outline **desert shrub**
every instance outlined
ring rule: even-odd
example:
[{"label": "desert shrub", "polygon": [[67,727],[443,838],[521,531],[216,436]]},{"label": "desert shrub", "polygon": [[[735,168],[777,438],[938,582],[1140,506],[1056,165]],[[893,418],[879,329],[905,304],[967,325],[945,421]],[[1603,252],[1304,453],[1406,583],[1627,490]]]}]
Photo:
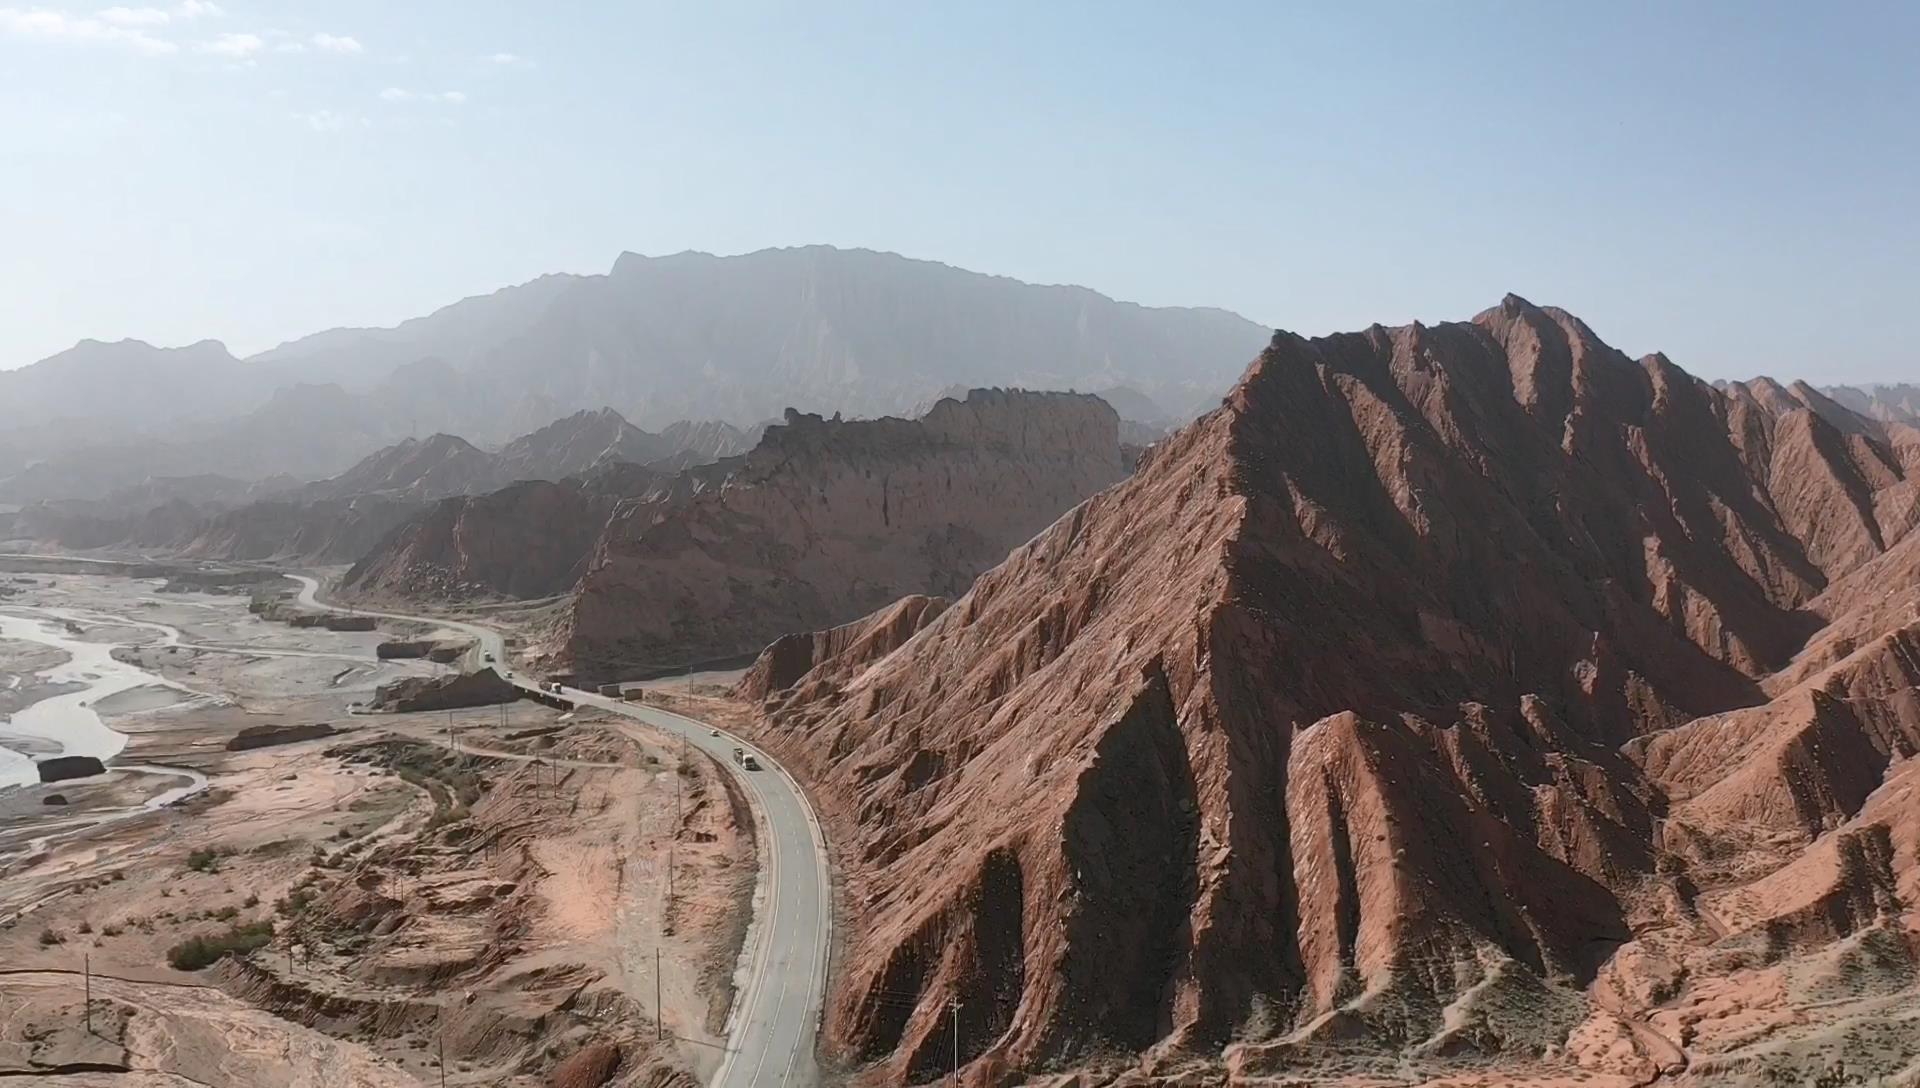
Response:
[{"label": "desert shrub", "polygon": [[169,948],[167,955],[168,963],[177,970],[192,971],[204,968],[231,954],[245,955],[267,945],[271,940],[273,933],[272,922],[265,920],[232,926],[223,934],[192,937]]},{"label": "desert shrub", "polygon": [[38,939],[39,944],[43,946],[54,946],[62,943],[64,939],[61,935],[51,928],[45,928],[40,933]]},{"label": "desert shrub", "polygon": [[199,872],[215,872],[218,865],[218,854],[211,848],[199,848],[191,852],[187,857],[185,865],[189,870]]},{"label": "desert shrub", "polygon": [[305,887],[294,889],[288,896],[279,899],[276,903],[276,909],[283,915],[294,916],[304,912],[312,902],[314,898],[313,893]]}]

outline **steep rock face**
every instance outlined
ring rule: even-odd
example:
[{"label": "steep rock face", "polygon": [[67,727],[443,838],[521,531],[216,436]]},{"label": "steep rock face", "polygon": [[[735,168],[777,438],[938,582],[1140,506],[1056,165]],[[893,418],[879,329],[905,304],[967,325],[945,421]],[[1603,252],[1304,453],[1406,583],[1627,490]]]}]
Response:
[{"label": "steep rock face", "polygon": [[[957,1048],[974,1084],[1113,1052],[1215,1047],[1278,1013],[1284,1038],[1233,1052],[1242,1074],[1277,1075],[1325,1043],[1363,1041],[1430,1054],[1557,1047],[1586,1013],[1581,990],[1629,935],[1627,898],[1651,887],[1684,901],[1688,883],[1667,873],[1659,828],[1673,797],[1697,801],[1679,770],[1686,729],[1767,701],[1764,684],[1820,625],[1821,591],[1888,547],[1906,471],[1883,438],[1840,428],[1802,401],[1715,391],[1658,356],[1627,360],[1569,315],[1511,298],[1467,324],[1372,330],[1311,341],[1280,333],[1220,410],[1154,446],[1131,479],[1086,501],[978,580],[965,596],[892,651],[858,668],[824,672],[770,700],[764,741],[816,788],[849,871],[852,946],[827,1019],[833,1045],[891,1078],[930,1079]],[[1824,747],[1809,757],[1827,776],[1812,803],[1842,814],[1856,811],[1878,773]],[[1904,673],[1886,676],[1855,718],[1887,716]],[[1772,727],[1729,759],[1777,769]],[[1860,752],[1893,751],[1891,730],[1861,725]],[[761,667],[783,681],[800,665],[774,650]]]},{"label": "steep rock face", "polygon": [[[415,598],[463,598],[481,595],[529,598],[559,594],[574,585],[619,499],[619,492],[594,488],[575,481],[556,483],[534,480],[515,484],[487,495],[445,499],[397,527],[354,565],[342,583],[350,593]],[[622,474],[621,485],[636,486],[635,475],[651,478],[643,469]]]},{"label": "steep rock face", "polygon": [[683,474],[657,496],[622,505],[608,525],[550,648],[560,665],[588,675],[612,675],[627,667],[705,660],[754,652],[778,635],[848,621],[908,593],[951,594],[1074,503],[1122,478],[1116,416],[1103,402],[1085,395],[977,390],[964,401],[943,401],[923,418],[842,422],[792,412],[744,458]]}]

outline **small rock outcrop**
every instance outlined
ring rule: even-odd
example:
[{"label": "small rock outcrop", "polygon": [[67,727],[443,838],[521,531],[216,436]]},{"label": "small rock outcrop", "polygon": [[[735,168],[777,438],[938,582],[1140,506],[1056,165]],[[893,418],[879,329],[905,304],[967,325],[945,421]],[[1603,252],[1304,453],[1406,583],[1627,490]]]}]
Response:
[{"label": "small rock outcrop", "polygon": [[104,774],[106,769],[101,759],[90,756],[55,756],[39,760],[36,765],[41,783],[51,783],[92,777]]},{"label": "small rock outcrop", "polygon": [[409,677],[379,686],[369,705],[372,709],[399,712],[434,711],[493,705],[512,702],[520,698],[520,691],[490,667],[477,672],[445,677]]},{"label": "small rock outcrop", "polygon": [[424,659],[443,664],[456,661],[471,649],[471,642],[448,642],[432,639],[395,639],[382,642],[376,648],[376,657],[382,660]]},{"label": "small rock outcrop", "polygon": [[612,1082],[623,1062],[623,1053],[618,1047],[607,1043],[593,1043],[581,1048],[554,1066],[547,1078],[548,1088],[599,1088]]},{"label": "small rock outcrop", "polygon": [[294,725],[266,725],[245,727],[227,741],[225,748],[230,751],[243,751],[319,739],[335,735],[340,731],[326,723],[309,723]]}]

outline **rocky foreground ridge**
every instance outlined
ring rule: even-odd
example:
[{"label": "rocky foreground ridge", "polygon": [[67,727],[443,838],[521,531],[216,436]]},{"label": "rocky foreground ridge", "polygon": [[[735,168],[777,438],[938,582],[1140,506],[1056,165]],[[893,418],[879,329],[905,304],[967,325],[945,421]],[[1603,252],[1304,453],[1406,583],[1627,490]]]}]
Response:
[{"label": "rocky foreground ridge", "polygon": [[[1511,297],[1467,323],[1382,328],[1312,340],[1278,333],[1222,407],[1148,451],[1134,476],[1080,504],[941,609],[908,602],[838,632],[777,643],[749,675],[746,693],[765,702],[764,740],[815,789],[847,873],[848,949],[828,1010],[829,1047],[877,1083],[933,1081],[958,1052],[967,1085],[1018,1083],[1048,1070],[1137,1066],[1153,1078],[1295,1077],[1501,1064],[1624,1086],[1665,1076],[1707,1083],[1829,1074],[1843,1040],[1849,1071],[1915,1076],[1920,1023],[1920,802],[1910,757],[1920,746],[1919,504],[1920,433],[1848,411],[1810,389],[1757,381],[1715,390],[1658,355],[1629,360],[1571,315]],[[606,592],[569,632],[590,655],[612,616],[647,601],[700,601],[691,571],[713,573],[732,518],[778,515],[811,529],[883,510],[882,526],[906,515],[895,486],[853,474],[862,503],[749,488],[716,497],[702,518],[634,526],[588,575],[647,595]],[[797,448],[824,423],[793,427]]]},{"label": "rocky foreground ridge", "polygon": [[597,543],[568,608],[557,623],[546,651],[553,666],[591,677],[754,653],[778,635],[851,620],[908,593],[958,594],[980,573],[1068,508],[1124,477],[1115,412],[1091,395],[982,389],[937,403],[923,418],[846,421],[790,411],[747,456],[691,471],[646,499],[620,504]]}]

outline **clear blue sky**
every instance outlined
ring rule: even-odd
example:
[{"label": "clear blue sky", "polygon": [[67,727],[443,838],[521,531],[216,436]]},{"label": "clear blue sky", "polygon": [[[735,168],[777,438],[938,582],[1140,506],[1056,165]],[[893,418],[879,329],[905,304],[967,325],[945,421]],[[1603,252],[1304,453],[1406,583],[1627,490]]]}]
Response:
[{"label": "clear blue sky", "polygon": [[1912,318],[1920,295],[1920,18],[1914,5],[1408,3],[1404,4],[748,4],[396,0],[127,0],[126,7],[0,0],[0,363],[19,366],[87,337],[181,343],[214,336],[243,354],[325,326],[388,323],[549,271],[603,272],[621,250],[732,252],[814,242],[885,249],[1034,281],[1078,283],[1146,304],[1216,304],[1301,333],[1468,316],[1511,290],[1572,309],[1630,354],[1660,349],[1700,375],[1920,381]]}]

